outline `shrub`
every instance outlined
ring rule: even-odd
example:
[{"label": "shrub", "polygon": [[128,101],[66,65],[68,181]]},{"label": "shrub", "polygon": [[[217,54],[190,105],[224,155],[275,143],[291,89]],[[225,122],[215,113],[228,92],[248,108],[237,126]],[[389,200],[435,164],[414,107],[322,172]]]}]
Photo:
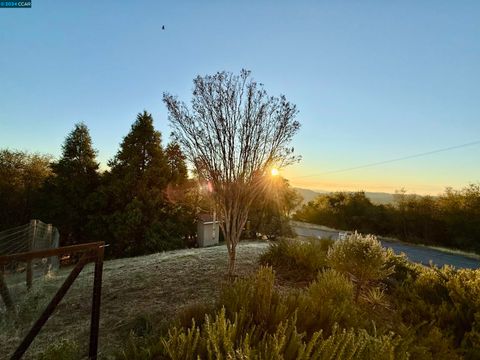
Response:
[{"label": "shrub", "polygon": [[335,324],[339,324],[343,328],[347,328],[358,325],[359,318],[357,316],[358,310],[354,303],[354,288],[352,282],[345,276],[332,269],[328,269],[319,273],[316,280],[300,295],[297,308],[298,316],[298,325],[300,329],[310,334],[321,329],[327,334],[330,334]]},{"label": "shrub", "polygon": [[176,317],[177,321],[176,321],[179,327],[187,328],[191,326],[193,321],[197,324],[201,325],[205,319],[205,315],[213,313],[214,309],[210,305],[201,303],[195,303],[182,307],[178,312]]},{"label": "shrub", "polygon": [[225,307],[227,316],[231,319],[237,314],[248,314],[248,318],[245,322],[250,322],[267,331],[274,331],[279,324],[293,311],[288,305],[288,299],[293,298],[287,295],[284,299],[274,287],[275,278],[272,268],[268,267],[261,267],[253,276],[243,279],[238,279],[233,283],[223,288],[220,295],[218,303],[218,307]]},{"label": "shrub", "polygon": [[463,350],[466,359],[480,359],[480,312],[476,312],[474,317],[475,319],[472,325],[471,330],[466,333],[461,342],[461,349]]},{"label": "shrub", "polygon": [[311,359],[373,359],[404,359],[408,358],[407,354],[397,351],[399,340],[392,334],[382,336],[370,335],[364,330],[342,330],[336,325],[331,335],[325,338],[321,330],[314,333],[308,340],[304,334],[298,332],[296,326],[296,317],[291,317],[279,325],[274,333],[261,335],[254,326],[239,332],[238,315],[231,322],[226,316],[223,308],[212,321],[208,315],[203,327],[196,327],[194,323],[190,329],[180,329],[174,328],[162,342],[165,350],[165,355],[170,359],[192,359],[196,358],[211,359],[296,359],[304,360]]},{"label": "shrub", "polygon": [[340,240],[334,243],[332,247],[328,250],[327,259],[327,264],[334,269],[351,277],[357,287],[355,297],[357,300],[362,290],[368,285],[372,283],[386,278],[393,273],[393,267],[387,267],[387,261],[391,250],[385,250],[375,236],[371,235],[364,236],[355,232],[344,240]]},{"label": "shrub", "polygon": [[388,251],[386,260],[385,264],[386,268],[392,268],[395,270],[388,277],[385,282],[385,283],[391,287],[399,286],[410,278],[416,278],[421,271],[423,267],[422,265],[410,262],[404,253],[396,254],[392,251]]},{"label": "shrub", "polygon": [[326,267],[326,255],[334,240],[326,239],[313,239],[303,240],[297,239],[283,238],[278,241],[271,244],[268,250],[261,256],[260,263],[264,265],[268,265],[272,266],[278,271],[281,276],[291,280],[311,282],[315,278],[318,271]]},{"label": "shrub", "polygon": [[[155,338],[139,340],[132,337],[121,359],[225,359],[398,359],[439,360],[479,359],[480,337],[480,270],[455,270],[449,267],[440,269],[404,264],[404,259],[387,253],[385,262],[375,261],[382,271],[371,271],[365,273],[378,275],[369,277],[370,284],[384,280],[384,275],[398,280],[386,291],[380,286],[365,286],[359,298],[355,298],[358,288],[352,281],[353,277],[347,272],[342,273],[334,269],[324,269],[317,274],[316,279],[305,288],[288,288],[276,286],[272,268],[262,267],[253,275],[226,285],[222,290],[215,310],[195,304],[180,311],[177,325]],[[349,254],[353,263],[358,263],[359,252],[341,251],[342,255]],[[393,258],[394,264],[400,264],[401,274],[390,273]],[[365,253],[374,252],[379,249],[369,250],[362,249]]]}]

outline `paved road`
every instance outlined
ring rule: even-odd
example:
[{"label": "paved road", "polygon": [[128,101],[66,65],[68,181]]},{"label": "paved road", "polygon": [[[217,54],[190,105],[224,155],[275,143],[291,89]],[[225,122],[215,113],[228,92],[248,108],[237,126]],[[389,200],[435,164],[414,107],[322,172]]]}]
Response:
[{"label": "paved road", "polygon": [[[468,268],[475,269],[480,268],[480,261],[476,259],[466,256],[448,253],[440,250],[433,249],[423,246],[414,245],[381,239],[381,242],[384,247],[391,248],[397,253],[404,252],[409,260],[427,265],[431,261],[436,265],[440,267],[444,265],[451,265],[457,268]],[[296,222],[292,224],[294,230],[299,236],[310,237],[323,237],[327,238],[338,239],[339,231],[328,229],[313,225]]]}]

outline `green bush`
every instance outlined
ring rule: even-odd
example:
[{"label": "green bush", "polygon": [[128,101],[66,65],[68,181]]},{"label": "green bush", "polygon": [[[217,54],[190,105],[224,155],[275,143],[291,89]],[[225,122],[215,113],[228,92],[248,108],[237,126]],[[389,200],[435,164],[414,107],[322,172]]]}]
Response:
[{"label": "green bush", "polygon": [[297,307],[298,319],[298,327],[309,334],[321,329],[327,334],[330,334],[335,324],[339,324],[343,328],[347,328],[357,326],[360,319],[358,316],[359,312],[354,302],[354,287],[351,281],[345,276],[333,270],[329,269],[323,271],[318,274],[317,278],[305,291],[300,294]]},{"label": "green bush", "polygon": [[[398,315],[406,326],[416,329],[413,336],[415,340],[411,342],[414,349],[426,348],[432,359],[441,358],[434,349],[442,349],[441,354],[460,353],[467,359],[474,359],[478,358],[480,346],[478,340],[478,321],[480,317],[476,315],[480,310],[479,302],[480,294],[480,270],[456,270],[450,267],[434,268],[418,267],[416,277],[409,277],[402,283],[392,288],[390,299]],[[446,356],[442,358],[454,358],[453,355],[450,357]]]},{"label": "green bush", "polygon": [[[395,255],[380,248],[374,238],[356,236],[355,240],[349,239],[334,245],[328,254],[328,262],[336,268],[324,267],[306,287],[300,288],[276,284],[272,267],[262,267],[254,274],[224,286],[215,307],[192,305],[181,310],[176,325],[155,338],[143,339],[132,338],[121,359],[288,359],[401,359],[436,360],[478,359],[480,346],[480,270],[456,270],[450,267],[439,268],[418,266],[407,262],[404,257]],[[368,280],[357,298],[359,278]],[[353,265],[347,266],[342,259],[349,259]],[[309,242],[302,242],[299,246],[310,247]],[[372,258],[373,268],[364,260]]]},{"label": "green bush", "polygon": [[197,327],[194,323],[190,329],[173,328],[167,337],[162,340],[166,357],[170,359],[290,359],[339,359],[407,359],[408,355],[397,350],[399,346],[399,339],[392,334],[382,336],[370,335],[364,330],[341,330],[338,326],[334,327],[331,336],[324,337],[321,330],[314,333],[307,339],[304,334],[297,331],[296,318],[292,317],[279,324],[275,332],[262,335],[254,326],[244,330],[238,323],[239,315],[234,316],[234,321],[227,319],[225,309],[221,309],[213,320],[207,315],[206,321],[202,327]]},{"label": "green bush", "polygon": [[391,251],[387,251],[385,267],[394,269],[394,271],[389,275],[385,281],[386,285],[390,287],[398,286],[406,281],[410,278],[416,278],[423,268],[423,266],[419,264],[413,263],[409,261],[404,253],[402,253],[399,255]]},{"label": "green bush", "polygon": [[355,232],[344,240],[336,241],[328,251],[327,258],[328,265],[334,269],[344,274],[349,276],[356,285],[356,293],[355,298],[357,299],[362,291],[371,284],[385,279],[394,272],[393,266],[388,266],[387,261],[391,250],[385,250],[375,236],[371,235],[364,236]]},{"label": "green bush", "polygon": [[200,303],[194,303],[183,307],[179,310],[176,316],[176,322],[179,327],[187,328],[191,326],[193,321],[197,324],[201,325],[205,319],[205,315],[212,314],[214,310],[211,305]]},{"label": "green bush", "polygon": [[261,257],[260,264],[272,266],[278,271],[279,275],[287,279],[299,281],[304,281],[308,282],[313,280],[318,272],[326,267],[326,257],[328,249],[332,246],[334,240],[328,239],[313,239],[303,240],[297,239],[283,238],[278,241],[271,244],[266,252]]},{"label": "green bush", "polygon": [[218,303],[218,308],[224,307],[228,317],[232,319],[236,314],[248,314],[247,325],[252,324],[266,331],[274,331],[278,325],[291,313],[294,311],[294,305],[289,306],[289,299],[294,304],[294,296],[282,296],[274,286],[275,277],[272,268],[266,267],[261,267],[253,276],[243,279],[238,279],[233,283],[223,288],[220,295]]}]

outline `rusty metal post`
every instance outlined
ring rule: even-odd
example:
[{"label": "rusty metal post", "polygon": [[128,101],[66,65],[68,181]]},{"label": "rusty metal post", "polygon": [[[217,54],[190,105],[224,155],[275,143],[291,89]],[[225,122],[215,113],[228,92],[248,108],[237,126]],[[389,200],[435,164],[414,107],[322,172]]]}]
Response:
[{"label": "rusty metal post", "polygon": [[16,360],[20,359],[38,334],[59,303],[65,295],[87,262],[91,261],[91,253],[85,253],[82,257],[55,295],[39,318],[32,327],[12,356],[10,360]]},{"label": "rusty metal post", "polygon": [[103,264],[104,256],[104,246],[100,246],[97,250],[97,257],[95,263],[95,268],[93,290],[92,304],[91,323],[90,336],[89,355],[89,359],[97,360],[98,350],[99,327],[100,317],[101,294],[102,284]]}]

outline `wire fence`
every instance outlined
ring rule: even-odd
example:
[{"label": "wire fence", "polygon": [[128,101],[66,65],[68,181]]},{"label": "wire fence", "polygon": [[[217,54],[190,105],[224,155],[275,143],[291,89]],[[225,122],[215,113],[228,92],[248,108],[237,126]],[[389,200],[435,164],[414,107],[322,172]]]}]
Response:
[{"label": "wire fence", "polygon": [[58,255],[54,256],[50,253],[43,257],[35,257],[21,258],[22,254],[34,254],[39,251],[52,251],[59,247],[59,232],[55,227],[37,220],[32,220],[27,224],[0,231],[0,258],[12,257],[12,260],[0,262],[0,359],[4,359],[3,355],[7,355],[7,344],[16,345],[28,330],[33,322],[48,303],[50,293],[47,288],[52,286],[49,281],[55,277],[60,264]]}]

